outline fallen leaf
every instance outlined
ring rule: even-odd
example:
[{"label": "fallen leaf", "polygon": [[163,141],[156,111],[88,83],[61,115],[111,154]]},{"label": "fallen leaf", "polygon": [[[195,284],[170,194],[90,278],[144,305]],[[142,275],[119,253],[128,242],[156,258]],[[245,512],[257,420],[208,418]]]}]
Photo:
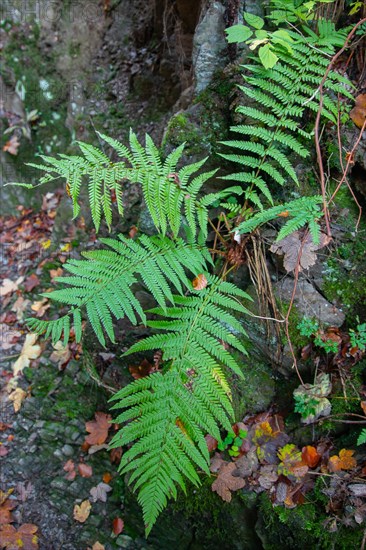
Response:
[{"label": "fallen leaf", "polygon": [[26,482],[28,483],[22,482],[18,482],[16,486],[16,490],[18,495],[18,500],[19,500],[24,503],[32,492],[34,488],[34,487],[31,482]]},{"label": "fallen leaf", "polygon": [[5,456],[8,454],[9,450],[9,449],[0,442],[0,457]]},{"label": "fallen leaf", "polygon": [[54,278],[57,277],[61,276],[63,273],[63,269],[60,267],[56,269],[51,269],[49,273],[50,273],[51,280],[52,282]]},{"label": "fallen leaf", "polygon": [[3,282],[0,288],[0,296],[2,297],[12,293],[18,290],[19,285],[24,279],[24,277],[19,277],[15,282],[7,278],[3,280]]},{"label": "fallen leaf", "polygon": [[17,502],[13,500],[6,500],[0,507],[0,525],[3,525],[8,524],[14,522],[11,511],[17,506]]},{"label": "fallen leaf", "polygon": [[275,465],[265,465],[261,467],[260,471],[260,475],[258,478],[258,482],[261,487],[267,490],[271,489],[273,486],[277,481],[279,476],[276,470],[277,470]]},{"label": "fallen leaf", "polygon": [[227,502],[231,502],[232,496],[231,491],[236,491],[244,487],[246,483],[245,480],[239,477],[235,477],[232,475],[236,468],[235,464],[232,462],[223,465],[220,469],[217,478],[212,485],[212,491],[217,492],[222,499]]},{"label": "fallen leaf", "polygon": [[104,483],[108,484],[112,479],[112,475],[108,472],[105,472],[103,475],[102,479]]},{"label": "fallen leaf", "polygon": [[366,94],[359,94],[355,99],[355,105],[350,112],[350,117],[355,124],[361,129],[366,119]]},{"label": "fallen leaf", "polygon": [[287,444],[278,451],[278,456],[280,460],[278,467],[278,474],[286,476],[290,479],[295,478],[295,480],[304,476],[305,476],[308,471],[308,467],[302,460],[302,456],[300,452],[296,446],[292,444]]},{"label": "fallen leaf", "polygon": [[9,395],[9,400],[13,401],[14,412],[18,412],[20,410],[22,402],[27,395],[27,392],[22,389],[18,387]]},{"label": "fallen leaf", "polygon": [[71,359],[71,352],[68,345],[64,346],[62,341],[57,341],[53,346],[54,350],[51,355],[50,358],[51,361],[57,362],[59,370],[63,370]]},{"label": "fallen leaf", "polygon": [[355,468],[357,466],[357,462],[353,456],[355,452],[356,451],[352,450],[342,449],[339,453],[339,457],[341,462],[340,465],[342,470],[347,470]]},{"label": "fallen leaf", "polygon": [[88,452],[88,454],[93,454],[100,451],[101,450],[108,450],[109,448],[108,444],[93,445],[91,446],[86,442],[84,442],[82,446],[82,450],[84,450],[84,447]]},{"label": "fallen leaf", "polygon": [[204,274],[200,274],[192,281],[192,285],[195,290],[200,290],[205,289],[208,283],[207,279]]},{"label": "fallen leaf", "polygon": [[115,535],[119,535],[123,531],[124,527],[124,522],[122,519],[122,518],[117,517],[115,518],[114,518],[112,523],[113,527],[113,532]]},{"label": "fallen leaf", "polygon": [[64,464],[63,468],[65,472],[66,470],[67,474],[64,478],[71,481],[75,479],[76,475],[75,466],[74,462],[70,459]]},{"label": "fallen leaf", "polygon": [[211,452],[217,449],[218,443],[218,441],[212,436],[208,434],[208,435],[205,436],[206,443],[208,448],[208,451]]},{"label": "fallen leaf", "polygon": [[321,458],[321,455],[319,455],[315,447],[311,446],[306,446],[302,448],[302,460],[307,466],[311,468],[315,468],[318,464]]},{"label": "fallen leaf", "polygon": [[95,412],[95,421],[90,421],[85,423],[86,429],[90,434],[85,439],[86,442],[91,445],[99,445],[105,443],[108,436],[108,432],[110,427],[111,416],[101,412]]},{"label": "fallen leaf", "polygon": [[24,313],[28,307],[31,302],[27,299],[25,299],[21,296],[19,296],[12,306],[12,311],[16,312],[16,317],[18,321],[23,321]]},{"label": "fallen leaf", "polygon": [[4,525],[1,527],[0,534],[1,543],[3,547],[9,550],[15,550],[19,548],[23,548],[25,550],[36,550],[39,548],[38,543],[38,538],[36,534],[38,527],[32,524],[23,524],[17,530],[11,525]]},{"label": "fallen leaf", "polygon": [[113,465],[113,463],[119,464],[120,461],[122,456],[123,450],[122,452],[122,447],[115,447],[117,448],[113,448],[110,453],[110,461]]},{"label": "fallen leaf", "polygon": [[92,550],[105,550],[105,546],[100,543],[98,541],[94,543],[91,549]]},{"label": "fallen leaf", "polygon": [[139,379],[147,376],[151,373],[156,371],[157,370],[154,365],[151,364],[147,359],[143,359],[139,366],[129,366],[129,370],[134,379]]},{"label": "fallen leaf", "polygon": [[38,334],[34,333],[28,333],[26,337],[21,353],[19,357],[13,366],[13,371],[15,376],[22,372],[24,368],[29,366],[30,360],[38,358],[41,352],[41,346],[35,343],[38,338]]},{"label": "fallen leaf", "polygon": [[315,264],[317,257],[315,252],[330,243],[330,239],[326,234],[322,233],[320,235],[320,240],[319,244],[315,244],[310,233],[304,236],[303,232],[295,231],[283,239],[272,244],[270,251],[279,255],[284,255],[284,267],[287,272],[294,271],[299,263],[299,271],[306,269]]},{"label": "fallen leaf", "polygon": [[111,491],[112,491],[112,487],[104,482],[100,482],[100,483],[96,485],[97,486],[91,488],[90,492],[92,499],[91,497],[92,502],[97,502],[98,500],[104,502],[106,502],[107,498],[107,493]]},{"label": "fallen leaf", "polygon": [[92,476],[93,472],[92,468],[90,465],[83,463],[79,463],[78,466],[78,471],[81,476],[87,478]]},{"label": "fallen leaf", "polygon": [[7,350],[14,346],[18,341],[21,335],[19,331],[12,329],[14,328],[9,327],[2,322],[0,325],[0,344],[3,351]]},{"label": "fallen leaf", "polygon": [[41,318],[50,306],[49,302],[47,298],[43,298],[42,300],[34,302],[31,306],[31,309],[36,312],[36,316]]},{"label": "fallen leaf", "polygon": [[366,416],[366,401],[361,401],[361,403],[360,404],[363,411]]},{"label": "fallen leaf", "polygon": [[79,505],[75,504],[73,511],[73,516],[75,520],[81,523],[83,523],[86,521],[90,514],[91,508],[91,504],[89,500],[85,500]]},{"label": "fallen leaf", "polygon": [[40,281],[37,275],[35,274],[31,274],[24,282],[23,286],[27,292],[31,292],[35,287],[39,285]]},{"label": "fallen leaf", "polygon": [[16,156],[18,154],[18,150],[20,146],[20,142],[17,136],[13,135],[6,143],[3,147],[3,151]]}]

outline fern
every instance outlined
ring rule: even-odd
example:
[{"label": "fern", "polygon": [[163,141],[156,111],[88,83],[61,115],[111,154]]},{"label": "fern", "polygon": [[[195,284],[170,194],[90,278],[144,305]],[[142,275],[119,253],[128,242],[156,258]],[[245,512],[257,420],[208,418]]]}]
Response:
[{"label": "fern", "polygon": [[239,224],[236,230],[240,233],[249,233],[253,231],[258,227],[270,221],[282,218],[289,219],[283,226],[279,232],[276,239],[278,241],[308,224],[314,242],[318,244],[320,237],[320,228],[317,220],[321,218],[322,214],[321,207],[322,197],[318,195],[311,197],[303,197],[259,212],[250,218]]},{"label": "fern", "polygon": [[72,276],[54,278],[58,282],[67,283],[69,287],[43,294],[51,300],[72,306],[68,313],[55,321],[45,321],[34,318],[27,320],[28,326],[37,333],[45,333],[46,337],[51,336],[55,343],[64,333],[64,343],[68,341],[72,319],[77,342],[81,337],[81,312],[84,308],[93,329],[101,344],[105,345],[105,332],[114,343],[113,317],[120,319],[126,316],[133,324],[137,323],[136,313],[144,323],[147,319],[131,288],[134,283],[142,282],[160,306],[164,309],[168,301],[174,303],[170,285],[181,294],[193,287],[186,274],[186,268],[195,275],[207,270],[207,261],[212,261],[207,250],[191,242],[185,243],[181,238],[175,241],[163,236],[148,237],[143,234],[136,242],[119,234],[119,239],[104,238],[100,241],[110,248],[82,253],[86,260],[69,260],[64,267]]},{"label": "fern", "polygon": [[366,443],[366,428],[362,429],[359,435],[357,440],[357,444],[358,446]]},{"label": "fern", "polygon": [[231,284],[212,277],[209,286],[188,296],[174,296],[174,306],[166,309],[156,308],[150,311],[169,319],[161,321],[149,321],[146,325],[165,332],[150,337],[132,346],[125,356],[138,351],[162,349],[165,366],[164,374],[159,372],[134,382],[112,397],[117,402],[112,409],[125,409],[114,421],[118,423],[129,422],[114,436],[111,446],[132,445],[122,457],[119,470],[124,473],[132,471],[130,481],[139,494],[138,499],[143,508],[144,518],[147,535],[170,496],[177,497],[177,485],[185,491],[187,480],[197,485],[201,482],[195,467],[209,474],[209,457],[205,436],[208,432],[221,441],[219,426],[230,432],[233,415],[230,392],[221,365],[225,365],[242,377],[240,367],[220,342],[224,342],[245,353],[245,349],[237,337],[245,332],[241,325],[228,310],[233,309],[243,313],[247,311],[238,299],[249,299],[248,295]]},{"label": "fern", "polygon": [[[307,108],[317,113],[318,107],[319,86],[329,61],[328,53],[332,51],[333,43],[337,45],[342,36],[336,33],[337,39],[331,39],[333,25],[319,21],[320,35],[309,30],[307,39],[293,31],[287,31],[292,40],[290,49],[276,45],[276,54],[280,59],[272,69],[265,69],[256,58],[253,63],[242,67],[251,74],[244,77],[245,84],[238,87],[249,100],[249,104],[239,106],[236,111],[245,117],[245,124],[234,125],[231,129],[238,137],[221,143],[237,151],[237,153],[221,153],[222,157],[239,165],[241,170],[221,178],[243,184],[245,199],[254,203],[260,210],[264,209],[264,199],[273,206],[272,189],[276,186],[281,186],[289,180],[298,185],[299,181],[289,155],[294,154],[304,158],[309,155],[308,147],[304,144],[311,138],[311,133],[306,132],[302,126],[302,118]],[[322,115],[336,124],[339,107],[333,97],[340,93],[344,96],[353,98],[344,85],[352,86],[348,80],[332,70],[324,85],[324,93]]]}]

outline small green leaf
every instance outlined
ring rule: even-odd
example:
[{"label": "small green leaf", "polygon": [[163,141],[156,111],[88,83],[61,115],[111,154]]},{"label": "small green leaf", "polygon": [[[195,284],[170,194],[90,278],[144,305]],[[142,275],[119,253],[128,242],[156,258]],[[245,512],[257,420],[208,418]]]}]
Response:
[{"label": "small green leaf", "polygon": [[258,52],[259,57],[263,65],[266,69],[270,69],[274,67],[278,60],[278,59],[277,55],[273,52],[270,45],[266,44],[260,48]]},{"label": "small green leaf", "polygon": [[239,429],[239,437],[243,439],[247,437],[248,432],[245,430]]},{"label": "small green leaf", "polygon": [[239,24],[233,26],[226,29],[225,30],[227,37],[228,44],[229,43],[239,43],[244,42],[249,38],[251,37],[253,33],[252,32],[250,28],[244,25]]},{"label": "small green leaf", "polygon": [[244,18],[247,23],[256,29],[261,29],[264,25],[264,20],[260,17],[254,14],[248,13],[249,12],[244,12]]},{"label": "small green leaf", "polygon": [[241,437],[236,437],[234,441],[234,445],[238,447],[240,447],[241,446],[243,441]]}]

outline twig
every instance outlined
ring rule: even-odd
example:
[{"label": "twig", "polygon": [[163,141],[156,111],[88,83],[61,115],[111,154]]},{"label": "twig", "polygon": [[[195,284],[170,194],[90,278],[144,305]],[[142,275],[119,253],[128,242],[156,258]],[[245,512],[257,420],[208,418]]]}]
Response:
[{"label": "twig", "polygon": [[349,33],[343,46],[333,57],[327,68],[319,86],[320,97],[319,106],[316,118],[315,126],[314,130],[315,134],[315,144],[317,155],[317,160],[319,169],[321,193],[322,194],[323,208],[327,235],[331,238],[331,232],[329,214],[326,196],[326,190],[324,169],[320,144],[319,132],[320,126],[320,119],[323,107],[324,100],[323,87],[326,80],[332,67],[348,46],[358,27],[366,22],[366,18],[364,18],[355,25],[350,33]]}]

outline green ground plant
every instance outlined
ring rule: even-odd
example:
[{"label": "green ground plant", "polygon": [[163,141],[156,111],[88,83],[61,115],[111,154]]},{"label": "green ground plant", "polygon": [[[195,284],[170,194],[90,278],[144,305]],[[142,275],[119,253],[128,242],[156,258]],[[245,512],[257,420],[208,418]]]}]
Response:
[{"label": "green ground plant", "polygon": [[[209,454],[204,435],[209,433],[222,445],[235,443],[221,438],[221,429],[232,435],[233,412],[230,389],[226,380],[227,369],[242,377],[240,365],[234,358],[231,348],[247,353],[240,339],[246,333],[235,315],[248,313],[245,304],[250,298],[245,292],[226,280],[228,273],[217,275],[206,241],[210,207],[217,203],[236,215],[234,229],[240,233],[247,233],[287,212],[286,221],[278,235],[279,240],[302,227],[308,227],[316,242],[319,238],[322,199],[318,196],[302,197],[293,201],[275,205],[274,191],[289,179],[295,184],[299,183],[290,154],[306,158],[312,132],[304,129],[302,121],[306,108],[316,112],[318,105],[317,91],[330,55],[345,36],[330,23],[320,22],[318,34],[308,28],[307,33],[287,30],[286,41],[272,39],[270,50],[278,58],[272,68],[265,68],[256,56],[243,70],[244,85],[240,89],[253,103],[238,108],[239,113],[251,121],[231,128],[241,137],[224,143],[238,153],[222,154],[225,159],[239,164],[239,171],[222,179],[236,183],[216,193],[204,193],[204,184],[215,175],[216,171],[202,172],[205,160],[179,167],[185,144],[178,146],[165,160],[149,135],[143,147],[131,130],[129,147],[104,134],[98,135],[121,159],[113,162],[103,151],[89,144],[79,143],[81,154],[70,156],[62,154],[57,158],[41,155],[42,164],[32,163],[32,167],[43,172],[38,184],[46,184],[62,178],[73,203],[75,217],[80,214],[80,186],[87,185],[93,223],[98,232],[103,219],[111,232],[115,210],[122,217],[124,212],[123,195],[125,182],[139,186],[156,229],[155,236],[100,238],[103,248],[83,253],[85,259],[68,261],[64,267],[71,275],[55,279],[66,287],[46,294],[47,298],[66,305],[69,309],[63,317],[50,321],[30,319],[27,324],[34,331],[58,341],[62,336],[66,345],[73,325],[76,342],[82,339],[82,320],[84,312],[101,344],[106,346],[106,337],[115,341],[114,321],[126,318],[133,324],[143,323],[154,331],[152,335],[132,346],[125,354],[161,349],[162,362],[159,370],[122,388],[112,399],[116,422],[122,425],[110,447],[128,446],[121,460],[120,473],[128,473],[143,509],[146,534],[150,532],[159,514],[180,488],[185,492],[187,481],[199,486],[202,472],[209,474]],[[343,89],[348,80],[331,71],[326,82],[323,115],[332,122],[336,119],[338,108],[330,93],[351,95]],[[145,312],[133,292],[137,284],[143,286],[157,302],[157,307]],[[245,198],[241,204],[228,200],[232,196]],[[254,27],[259,32],[265,23],[257,19]],[[159,320],[149,320],[147,314],[158,316]]]}]

